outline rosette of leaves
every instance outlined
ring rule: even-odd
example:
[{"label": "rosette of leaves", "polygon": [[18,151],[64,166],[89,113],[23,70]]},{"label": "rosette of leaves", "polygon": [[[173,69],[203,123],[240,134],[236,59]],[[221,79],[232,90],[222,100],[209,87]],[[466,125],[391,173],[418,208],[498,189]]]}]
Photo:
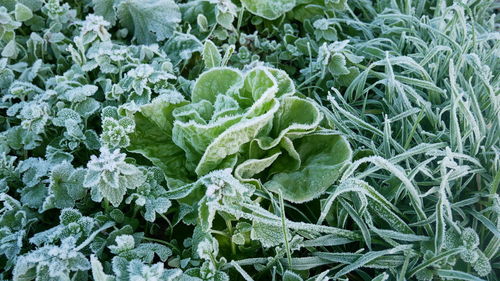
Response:
[{"label": "rosette of leaves", "polygon": [[169,73],[164,69],[163,64],[141,64],[130,70],[124,78],[119,83],[120,87],[126,91],[130,91],[129,99],[134,101],[139,104],[144,104],[149,102],[151,98],[151,95],[155,87],[159,89],[169,87],[167,80],[175,79],[175,76]]},{"label": "rosette of leaves", "polygon": [[126,154],[120,153],[118,149],[111,152],[108,148],[104,147],[100,149],[101,155],[97,157],[93,155],[87,165],[88,169],[84,179],[83,185],[88,188],[91,188],[91,192],[92,200],[99,202],[104,198],[110,202],[113,206],[118,207],[122,201],[127,189],[134,189],[144,183],[144,176],[141,170],[135,166],[125,162]]},{"label": "rosette of leaves", "polygon": [[351,148],[343,137],[322,126],[323,115],[315,102],[296,93],[293,83],[286,73],[280,70],[266,67],[256,67],[244,73],[234,69],[223,67],[211,69],[201,74],[195,83],[191,95],[191,101],[184,100],[181,95],[171,94],[158,97],[151,103],[143,106],[134,115],[136,126],[134,133],[130,134],[131,144],[128,149],[142,154],[163,170],[171,188],[195,181],[199,177],[216,170],[230,168],[239,180],[269,189],[275,192],[281,192],[286,200],[299,203],[311,200],[322,194],[339,176],[343,168],[351,160]]},{"label": "rosette of leaves", "polygon": [[36,233],[29,241],[36,246],[40,246],[46,244],[52,244],[57,241],[61,241],[68,237],[72,237],[76,239],[76,242],[81,242],[90,235],[92,231],[98,225],[96,220],[93,217],[83,216],[78,210],[71,208],[62,209],[59,218],[60,224],[47,230]]},{"label": "rosette of leaves", "polygon": [[[168,247],[157,243],[139,243],[140,239],[131,235],[118,235],[115,240],[116,244],[108,246],[111,252],[116,255],[112,258],[113,270],[116,276],[111,280],[171,280],[175,277],[183,273],[178,269],[164,269],[163,265],[172,253]],[[100,263],[95,257],[91,257],[93,275],[106,276]],[[155,256],[162,262],[149,266],[152,262]],[[112,278],[110,275],[108,278]]]},{"label": "rosette of leaves", "polygon": [[114,148],[125,147],[129,145],[130,141],[128,134],[133,132],[135,125],[134,120],[128,117],[119,116],[118,112],[116,107],[108,106],[102,110],[101,114],[102,120],[102,127],[101,142],[106,146],[110,148]]},{"label": "rosette of leaves", "polygon": [[53,125],[59,127],[63,127],[65,130],[59,140],[59,145],[62,147],[67,147],[72,150],[76,149],[82,142],[87,148],[92,149],[96,149],[100,147],[99,139],[95,131],[91,129],[85,130],[84,120],[82,119],[83,114],[69,108],[64,108],[59,110],[56,117],[52,118]]}]

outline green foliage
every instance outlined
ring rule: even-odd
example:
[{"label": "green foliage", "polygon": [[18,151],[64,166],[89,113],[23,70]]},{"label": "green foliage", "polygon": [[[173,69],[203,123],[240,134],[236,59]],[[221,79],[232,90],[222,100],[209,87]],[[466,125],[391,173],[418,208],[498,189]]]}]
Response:
[{"label": "green foliage", "polygon": [[[172,181],[178,182],[194,176],[202,176],[213,170],[230,167],[235,169],[236,176],[245,181],[252,181],[259,185],[260,180],[268,189],[276,192],[281,191],[287,200],[298,202],[308,201],[320,195],[338,178],[342,169],[351,157],[351,151],[348,143],[341,137],[327,130],[320,129],[319,125],[323,117],[316,103],[311,100],[294,96],[294,84],[285,73],[275,69],[259,67],[250,70],[244,74],[229,68],[215,68],[201,74],[195,83],[191,96],[192,102],[184,105],[172,97],[166,97],[141,108],[136,117],[136,124],[145,117],[153,124],[159,116],[169,112],[161,120],[162,124],[155,123],[161,131],[169,132],[159,139],[155,135],[139,134],[139,127],[130,142],[134,150],[153,160],[159,159],[168,170],[165,174],[172,177]],[[175,161],[171,155],[158,159],[158,152],[152,148],[147,150],[144,141],[150,137],[150,143],[165,143],[164,139],[184,151],[184,155],[179,153],[177,167],[186,165],[185,175],[177,175],[180,171],[171,169],[170,162]],[[257,174],[262,174],[261,179],[256,181],[252,178]],[[174,99],[174,104],[166,99]]]},{"label": "green foliage", "polygon": [[246,9],[248,9],[251,13],[269,20],[274,20],[278,18],[295,7],[297,1],[293,0],[285,0],[275,1],[271,2],[262,0],[243,0],[242,3]]},{"label": "green foliage", "polygon": [[500,254],[500,173],[499,62],[498,3],[492,0],[429,1],[377,0],[188,0],[0,0],[0,280],[195,281],[261,280],[312,281],[341,280],[497,280]]},{"label": "green foliage", "polygon": [[112,152],[108,149],[104,147],[100,149],[101,154],[100,154],[99,158],[93,155],[87,165],[87,172],[83,182],[83,186],[91,189],[92,200],[99,202],[104,198],[110,202],[113,206],[118,207],[122,201],[127,189],[134,189],[144,183],[144,176],[142,171],[133,165],[125,162],[126,155],[116,150]]}]

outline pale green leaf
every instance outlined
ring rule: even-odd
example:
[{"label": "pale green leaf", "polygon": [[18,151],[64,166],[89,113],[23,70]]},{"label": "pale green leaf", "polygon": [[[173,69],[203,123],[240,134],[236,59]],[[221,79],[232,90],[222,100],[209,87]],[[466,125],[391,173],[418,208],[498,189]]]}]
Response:
[{"label": "pale green leaf", "polygon": [[117,7],[117,15],[120,23],[133,33],[136,40],[142,44],[148,44],[164,40],[172,35],[181,19],[181,15],[177,4],[171,0],[124,0],[119,3]]}]

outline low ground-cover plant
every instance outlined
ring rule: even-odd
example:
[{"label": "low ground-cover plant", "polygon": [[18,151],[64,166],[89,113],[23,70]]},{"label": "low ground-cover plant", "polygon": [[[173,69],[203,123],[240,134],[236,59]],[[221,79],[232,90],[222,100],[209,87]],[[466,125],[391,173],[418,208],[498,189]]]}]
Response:
[{"label": "low ground-cover plant", "polygon": [[500,228],[499,168],[500,112],[498,61],[499,37],[494,0],[447,1],[323,0],[238,1],[108,0],[63,1],[55,0],[0,0],[0,280],[247,280],[498,280]]}]

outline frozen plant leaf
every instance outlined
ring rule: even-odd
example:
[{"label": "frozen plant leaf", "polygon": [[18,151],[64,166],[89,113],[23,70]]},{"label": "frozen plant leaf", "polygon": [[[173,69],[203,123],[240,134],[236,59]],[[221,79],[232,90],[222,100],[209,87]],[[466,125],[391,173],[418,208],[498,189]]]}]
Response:
[{"label": "frozen plant leaf", "polygon": [[198,38],[190,34],[175,32],[173,36],[166,42],[163,48],[170,58],[174,64],[176,64],[184,60],[185,61],[189,60],[193,55],[195,53],[203,51],[203,45]]},{"label": "frozen plant leaf", "polygon": [[328,68],[331,74],[334,76],[344,75],[349,74],[349,70],[346,66],[346,61],[345,56],[339,53],[334,53],[336,54],[331,55],[329,65],[328,63]]},{"label": "frozen plant leaf", "polygon": [[17,3],[15,7],[15,17],[17,21],[19,21],[23,22],[28,20],[32,18],[33,14],[30,8],[26,6],[21,3]]},{"label": "frozen plant leaf", "polygon": [[479,237],[475,231],[471,228],[465,228],[462,232],[461,238],[464,246],[468,249],[476,249],[479,245]]},{"label": "frozen plant leaf", "polygon": [[135,192],[128,197],[125,202],[130,204],[134,199],[136,205],[144,208],[145,210],[143,217],[150,222],[154,222],[156,218],[156,214],[162,214],[168,211],[172,204],[166,195],[167,192],[164,187],[160,184],[160,180],[163,176],[161,172],[158,168],[151,168],[146,174],[146,179],[145,183],[138,187]]},{"label": "frozen plant leaf", "polygon": [[112,253],[129,260],[135,259],[139,259],[149,264],[154,259],[155,253],[162,262],[166,261],[168,257],[172,255],[172,251],[167,247],[163,245],[156,243],[144,243],[136,244],[135,241],[134,236],[130,235],[118,235],[115,241],[117,245],[112,245],[108,246]]},{"label": "frozen plant leaf", "polygon": [[67,91],[62,97],[71,102],[81,102],[85,100],[96,93],[98,89],[98,87],[94,85],[86,85],[78,87],[77,87]]},{"label": "frozen plant leaf", "polygon": [[237,9],[236,5],[229,0],[222,0],[224,1],[219,1],[217,5],[217,9],[215,10],[217,23],[229,30],[231,30],[234,28],[232,24],[234,20],[234,19],[237,15]]},{"label": "frozen plant leaf", "polygon": [[219,244],[217,240],[211,237],[208,237],[204,239],[197,245],[197,253],[200,258],[206,260],[210,260],[217,256],[219,251]]},{"label": "frozen plant leaf", "polygon": [[481,251],[477,251],[479,256],[477,260],[473,265],[474,270],[476,271],[478,275],[483,277],[488,275],[491,272],[492,268],[490,263],[487,257]]},{"label": "frozen plant leaf", "polygon": [[96,257],[95,255],[91,255],[90,260],[92,272],[92,277],[93,277],[95,281],[111,281],[115,280],[113,277],[104,273],[103,267],[101,263]]},{"label": "frozen plant leaf", "polygon": [[92,189],[92,199],[95,201],[100,202],[104,196],[113,206],[117,207],[122,201],[127,189],[134,189],[142,184],[145,180],[142,171],[133,165],[125,162],[125,155],[116,150],[110,152],[108,148],[104,147],[100,149],[101,154],[99,158],[93,155],[87,165],[88,170],[83,183],[84,186]]},{"label": "frozen plant leaf", "polygon": [[22,179],[23,183],[28,187],[32,187],[41,182],[41,177],[46,176],[50,168],[49,163],[41,158],[28,158],[20,163],[18,167],[18,171],[23,174]]},{"label": "frozen plant leaf", "polygon": [[110,245],[109,248],[110,249],[112,253],[117,254],[123,253],[131,250],[135,248],[135,241],[133,236],[131,235],[119,235],[121,236],[117,236],[115,241],[117,245]]},{"label": "frozen plant leaf", "polygon": [[181,94],[174,96],[160,96],[155,99],[149,104],[141,107],[141,110],[134,115],[134,119],[136,126],[134,131],[130,136],[131,145],[127,149],[133,152],[140,153],[152,161],[157,166],[161,168],[167,177],[169,185],[174,184],[171,180],[176,179],[187,183],[187,173],[184,163],[184,154],[183,150],[175,145],[172,140],[173,116],[173,110],[187,103]]},{"label": "frozen plant leaf", "polygon": [[61,164],[54,166],[51,172],[49,189],[54,196],[54,203],[56,208],[64,208],[73,207],[75,200],[81,199],[85,194],[85,190],[83,183],[85,173],[85,169],[74,169],[70,163],[66,162],[62,162]]},{"label": "frozen plant leaf", "polygon": [[164,272],[164,267],[162,263],[158,263],[150,266],[144,265],[141,261],[137,260],[132,260],[129,264],[128,268],[130,276],[130,280],[161,280]]},{"label": "frozen plant leaf", "polygon": [[278,18],[287,12],[293,9],[296,5],[296,0],[280,0],[276,1],[258,0],[243,0],[242,3],[244,7],[252,13],[256,15],[264,18],[270,20],[274,20]]},{"label": "frozen plant leaf", "polygon": [[116,22],[115,2],[118,2],[114,0],[92,0],[92,4],[94,9],[94,11],[96,14],[101,16],[113,26]]},{"label": "frozen plant leaf", "polygon": [[117,7],[117,14],[121,24],[126,27],[129,31],[133,32],[134,36],[138,43],[145,44],[161,41],[171,36],[181,19],[181,15],[177,4],[171,0],[124,0],[119,3]]},{"label": "frozen plant leaf", "polygon": [[284,199],[298,203],[309,201],[319,196],[340,177],[342,171],[350,161],[352,152],[350,147],[346,140],[341,136],[332,134],[321,134],[319,133],[310,135],[296,141],[295,148],[301,160],[299,169],[294,171],[278,173],[273,176],[271,180],[265,183],[265,187],[275,192],[282,191]]},{"label": "frozen plant leaf", "polygon": [[291,271],[287,270],[283,275],[282,281],[303,281],[302,277],[301,277],[297,274]]},{"label": "frozen plant leaf", "polygon": [[[251,239],[259,241],[263,247],[268,248],[281,245],[285,242],[284,235],[282,228],[277,226],[267,224],[254,220],[252,225],[251,234]],[[289,232],[286,237],[292,237]]]},{"label": "frozen plant leaf", "polygon": [[75,111],[79,114],[84,118],[88,118],[92,115],[99,109],[100,105],[98,101],[92,98],[87,98],[87,99],[83,101],[76,104],[75,107]]},{"label": "frozen plant leaf", "polygon": [[202,52],[204,62],[207,69],[208,68],[219,67],[221,63],[222,58],[217,48],[213,42],[207,39],[204,45],[203,54]]},{"label": "frozen plant leaf", "polygon": [[16,41],[13,39],[12,41],[11,39],[3,49],[1,53],[2,56],[8,58],[12,58],[12,59],[17,57],[19,51],[16,44]]}]

